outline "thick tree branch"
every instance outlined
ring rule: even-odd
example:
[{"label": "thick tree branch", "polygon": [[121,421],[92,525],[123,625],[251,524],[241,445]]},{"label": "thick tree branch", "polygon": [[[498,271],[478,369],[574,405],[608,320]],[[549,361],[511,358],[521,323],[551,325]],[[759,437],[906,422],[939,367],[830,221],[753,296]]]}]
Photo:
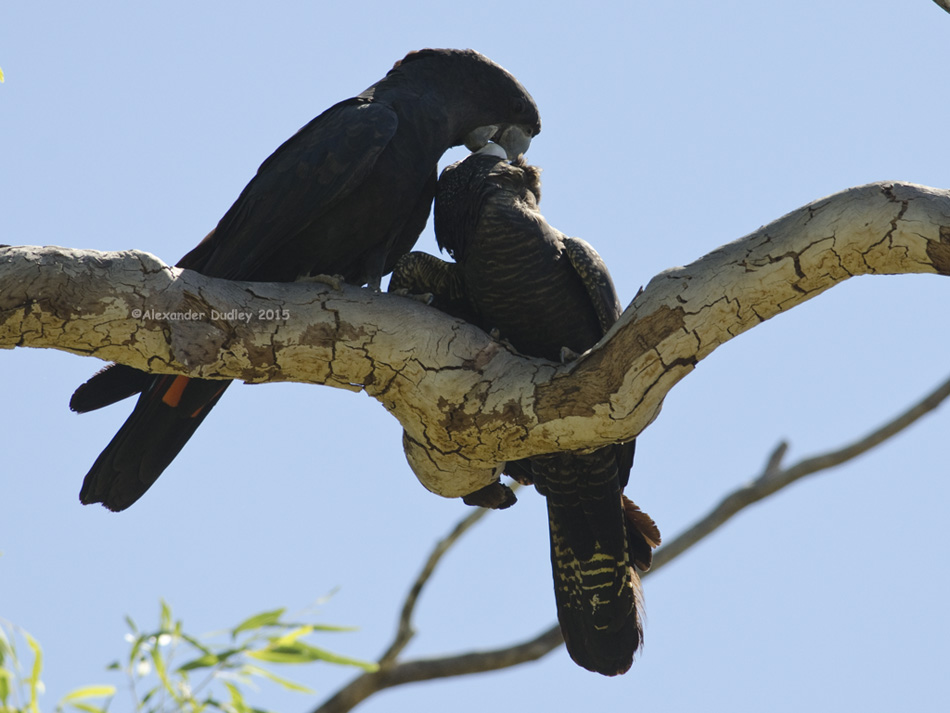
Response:
[{"label": "thick tree branch", "polygon": [[857,274],[950,273],[950,192],[904,183],[878,183],[850,189],[810,204],[686,266],[661,273],[636,297],[609,335],[586,356],[566,366],[520,356],[476,329],[411,300],[356,288],[316,283],[282,285],[227,282],[168,267],[145,253],[99,253],[51,248],[10,248],[0,251],[0,346],[50,347],[124,363],[152,371],[251,381],[289,380],[363,389],[383,403],[404,426],[407,459],[424,485],[445,496],[462,496],[491,482],[503,461],[554,451],[590,447],[635,437],[653,420],[669,390],[717,347],[733,337]]},{"label": "thick tree branch", "polygon": [[[884,443],[936,408],[950,396],[950,378],[915,405],[865,436],[839,449],[805,459],[787,468],[781,468],[781,462],[787,450],[787,443],[780,443],[769,457],[760,475],[731,493],[692,526],[655,552],[651,570],[640,577],[647,577],[668,564],[719,528],[744,509],[774,494],[805,476],[828,470],[851,460]],[[377,692],[407,683],[491,671],[537,660],[564,643],[556,624],[528,641],[493,650],[452,655],[439,658],[399,662],[388,652],[380,661],[380,671],[360,675],[315,709],[313,713],[345,713]],[[447,537],[438,544],[428,562],[437,561],[445,554]],[[407,606],[415,602],[416,587],[407,598]],[[450,536],[472,518],[474,514],[461,521]],[[432,567],[426,566],[423,582],[432,574]]]}]

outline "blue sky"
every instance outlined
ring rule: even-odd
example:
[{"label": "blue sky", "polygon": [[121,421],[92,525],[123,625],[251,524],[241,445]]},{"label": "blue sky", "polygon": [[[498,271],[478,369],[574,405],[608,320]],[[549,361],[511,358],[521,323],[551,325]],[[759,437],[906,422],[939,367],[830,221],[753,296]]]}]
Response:
[{"label": "blue sky", "polygon": [[[0,30],[0,243],[148,250],[172,264],[212,228],[266,156],[309,118],[374,82],[407,51],[427,46],[475,47],[512,71],[535,96],[545,123],[527,158],[544,169],[543,211],[554,226],[592,242],[610,266],[624,304],[659,270],[686,263],[810,201],[851,186],[889,178],[950,187],[950,151],[946,142],[950,17],[929,1],[744,2],[574,4],[316,3],[5,3]],[[213,631],[276,605],[298,610],[334,591],[320,611],[324,621],[361,627],[323,643],[352,656],[375,658],[393,635],[400,600],[431,546],[468,508],[425,492],[404,462],[398,424],[365,394],[289,384],[233,387],[156,486],[130,510],[118,515],[77,502],[81,478],[132,407],[124,404],[82,418],[67,411],[68,395],[101,364],[53,351],[17,350],[0,354],[0,508],[0,616],[30,630],[44,645],[48,710],[67,690],[91,682],[122,682],[103,667],[124,652],[124,614],[151,625],[163,596],[193,632]],[[948,588],[947,407],[879,450],[757,505],[648,582],[646,647],[627,676],[607,680],[577,668],[561,649],[540,662],[500,673],[406,687],[369,700],[363,711],[602,710],[611,709],[738,711],[936,710],[948,697],[950,619],[943,597]],[[779,439],[791,441],[790,461],[833,447],[867,432],[947,377],[949,283],[932,276],[858,278],[748,332],[715,352],[672,391],[658,420],[641,437],[629,491],[670,538],[759,469]],[[410,656],[429,656],[522,640],[555,620],[542,498],[526,491],[515,508],[489,517],[455,549],[423,598]],[[292,673],[326,696],[349,678],[350,670],[319,667]],[[263,689],[257,702],[287,711],[308,710],[316,701]],[[417,247],[435,252],[429,228]]]}]

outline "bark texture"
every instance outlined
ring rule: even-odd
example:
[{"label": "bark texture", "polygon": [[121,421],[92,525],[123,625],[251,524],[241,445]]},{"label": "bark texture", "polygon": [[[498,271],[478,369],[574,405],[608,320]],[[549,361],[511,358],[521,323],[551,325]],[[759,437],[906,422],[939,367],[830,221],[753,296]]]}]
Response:
[{"label": "bark texture", "polygon": [[637,296],[605,338],[582,358],[566,366],[521,356],[471,325],[451,318],[415,300],[344,285],[332,279],[288,284],[230,282],[167,266],[150,254],[138,252],[106,253],[50,247],[0,247],[0,347],[53,348],[126,364],[152,372],[249,381],[294,381],[363,390],[381,402],[403,424],[407,459],[426,488],[449,497],[464,495],[491,482],[504,462],[553,451],[585,449],[634,438],[655,418],[668,391],[702,359],[727,340],[853,276],[867,274],[950,273],[950,191],[886,181],[853,188],[813,202],[692,263],[658,274]]}]

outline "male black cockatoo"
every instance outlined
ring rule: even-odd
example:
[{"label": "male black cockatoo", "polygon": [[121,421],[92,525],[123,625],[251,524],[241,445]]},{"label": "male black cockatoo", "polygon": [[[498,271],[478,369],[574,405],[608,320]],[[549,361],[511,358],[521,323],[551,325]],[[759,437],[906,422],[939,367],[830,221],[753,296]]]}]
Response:
[{"label": "male black cockatoo", "polygon": [[[549,225],[537,208],[540,197],[540,170],[521,161],[507,162],[505,153],[492,145],[443,171],[436,194],[435,223],[438,244],[455,258],[455,265],[423,253],[409,253],[396,265],[389,289],[431,294],[434,305],[497,335],[524,354],[556,361],[575,358],[598,342],[621,314],[619,301],[605,264],[593,248],[581,239],[568,237]],[[640,580],[633,568],[648,569],[661,536],[652,520],[622,494],[633,463],[634,441],[589,451],[553,453],[506,464],[505,472],[521,482],[531,482],[547,500],[556,604],[561,628],[570,656],[582,667],[611,676],[627,671],[642,640]],[[504,486],[496,484],[476,493],[469,502],[505,507],[511,503]]]},{"label": "male black cockatoo", "polygon": [[[429,49],[410,53],[377,82],[357,96],[330,107],[281,145],[264,163],[214,230],[177,264],[212,277],[245,281],[293,281],[312,274],[338,275],[351,284],[378,286],[381,279],[413,245],[427,222],[437,181],[437,162],[447,149],[464,143],[473,151],[490,140],[501,144],[513,159],[525,151],[540,128],[539,110],[526,90],[509,72],[473,50]],[[79,497],[84,504],[99,502],[115,512],[129,507],[156,481],[219,399],[230,382],[150,375],[125,366],[111,366],[95,375],[75,392],[69,406],[84,413],[141,392],[132,414],[86,475]]]}]

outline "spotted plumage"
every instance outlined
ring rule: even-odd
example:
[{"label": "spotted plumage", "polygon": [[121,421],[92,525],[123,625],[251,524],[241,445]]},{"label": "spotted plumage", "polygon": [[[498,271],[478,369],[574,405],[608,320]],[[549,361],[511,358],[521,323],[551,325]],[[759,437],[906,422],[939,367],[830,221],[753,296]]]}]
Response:
[{"label": "spotted plumage", "polygon": [[[433,294],[433,305],[491,331],[523,353],[552,360],[575,357],[595,345],[618,318],[622,310],[604,261],[587,242],[566,236],[550,226],[539,211],[540,170],[519,160],[509,164],[502,156],[479,153],[447,168],[440,179],[436,199],[435,222],[438,243],[456,259],[454,264],[420,253],[410,253],[397,264],[390,288]],[[642,640],[640,581],[633,565],[645,571],[661,538],[653,521],[622,494],[633,462],[634,441],[586,452],[553,453],[506,464],[505,472],[521,482],[530,483],[547,499],[555,596],[560,625],[570,655],[581,666],[610,676],[627,671]],[[498,482],[473,494],[466,500],[474,504],[512,503]]]}]

